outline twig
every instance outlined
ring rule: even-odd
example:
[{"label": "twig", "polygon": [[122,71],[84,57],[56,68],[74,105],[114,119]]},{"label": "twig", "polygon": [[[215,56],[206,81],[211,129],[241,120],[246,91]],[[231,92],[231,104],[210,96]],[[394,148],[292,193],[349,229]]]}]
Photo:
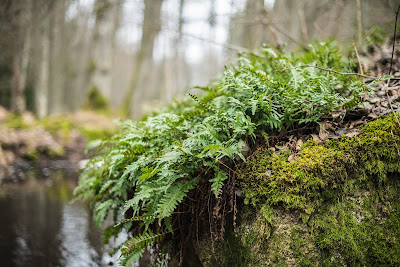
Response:
[{"label": "twig", "polygon": [[[394,54],[396,37],[397,23],[398,16],[400,9],[400,3],[398,9],[396,12],[395,26],[394,30],[393,41],[392,51],[390,68],[389,71],[389,75],[391,75],[392,68],[393,62],[393,58]],[[388,92],[386,89],[386,95],[388,99],[389,104],[392,111],[393,112],[397,122],[399,125],[400,127],[400,122],[398,117],[396,113],[394,112],[389,95],[388,96]],[[389,87],[390,79],[390,77],[386,84],[386,87]]]},{"label": "twig", "polygon": [[278,27],[275,23],[272,23],[272,21],[269,22],[265,19],[253,19],[251,20],[246,20],[247,24],[249,22],[260,23],[265,25],[269,25],[267,24],[270,23],[270,26],[280,33],[288,39],[294,43],[299,46],[304,50],[308,52],[310,49],[302,42],[298,40],[297,40],[286,31],[288,30],[283,30]]},{"label": "twig", "polygon": [[364,75],[362,66],[358,51],[357,47],[356,46],[354,39],[353,42],[353,46],[355,50],[356,56],[358,60],[360,71],[362,75]]},{"label": "twig", "polygon": [[274,46],[278,46],[279,42],[278,43],[278,39],[275,33],[273,28],[271,19],[269,11],[265,8],[263,8],[262,11],[262,13],[266,21],[267,26],[269,31],[271,35],[271,39]]},{"label": "twig", "polygon": [[176,30],[178,33],[183,35],[184,36],[188,37],[202,41],[210,43],[216,45],[221,46],[234,51],[251,55],[262,58],[266,58],[266,56],[261,53],[242,47],[239,46],[226,43],[220,43],[210,39],[200,37],[190,34],[186,33]]},{"label": "twig", "polygon": [[[294,67],[281,69],[275,71],[279,71],[282,72],[287,70],[296,69],[302,67],[310,67],[315,68],[326,71],[335,73],[341,75],[352,75],[359,76],[365,78],[377,79],[380,77],[376,77],[362,74],[356,73],[345,73],[330,69],[328,69],[313,65],[303,64],[305,65],[301,65]],[[400,79],[399,77],[398,79]]]},{"label": "twig", "polygon": [[398,15],[400,10],[400,4],[396,13],[395,26],[394,30],[393,41],[392,52],[391,56],[391,60],[389,72],[389,75],[391,75],[392,67],[393,63],[393,59],[395,47],[396,36],[397,24]]}]

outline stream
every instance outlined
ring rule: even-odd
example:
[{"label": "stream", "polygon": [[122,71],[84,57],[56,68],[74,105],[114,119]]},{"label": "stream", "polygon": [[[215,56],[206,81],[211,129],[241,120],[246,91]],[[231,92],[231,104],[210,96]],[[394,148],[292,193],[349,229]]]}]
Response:
[{"label": "stream", "polygon": [[31,169],[26,172],[24,182],[12,182],[0,184],[0,266],[27,266],[31,267],[54,266],[82,267],[87,266],[104,266],[117,265],[118,255],[111,257],[107,254],[112,248],[103,245],[100,230],[93,224],[87,204],[80,202],[70,203],[72,192],[76,184],[76,175],[66,172],[48,169],[40,174]]}]

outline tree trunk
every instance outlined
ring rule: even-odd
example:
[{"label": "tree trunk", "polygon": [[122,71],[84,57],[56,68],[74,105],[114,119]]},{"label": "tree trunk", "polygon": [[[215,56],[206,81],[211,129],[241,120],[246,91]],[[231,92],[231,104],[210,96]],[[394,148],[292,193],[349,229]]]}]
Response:
[{"label": "tree trunk", "polygon": [[104,96],[108,99],[110,99],[112,95],[111,89],[112,83],[112,68],[115,46],[115,37],[119,26],[121,13],[121,6],[123,1],[119,0],[97,0],[94,9],[96,20],[94,29],[92,53],[91,58],[89,63],[90,67],[89,87],[95,87]]},{"label": "tree trunk", "polygon": [[30,10],[29,3],[25,4],[18,1],[14,1],[11,8],[12,16],[13,42],[13,61],[12,68],[13,72],[11,98],[11,109],[15,112],[20,114],[25,111],[26,107],[24,92],[26,82],[30,43],[30,30],[31,26],[29,25],[30,19]]},{"label": "tree trunk", "polygon": [[45,15],[41,20],[39,44],[41,45],[41,50],[39,62],[39,71],[38,76],[37,83],[35,87],[35,104],[36,112],[39,118],[42,118],[48,115],[48,105],[49,87],[50,79],[49,75],[50,69],[50,49],[51,44],[50,27],[50,23],[49,16]]},{"label": "tree trunk", "polygon": [[130,86],[126,94],[125,100],[123,104],[123,112],[127,115],[132,115],[133,111],[133,107],[132,103],[135,103],[134,107],[138,112],[140,109],[139,101],[142,100],[143,92],[136,89],[142,76],[147,76],[152,67],[153,54],[154,42],[157,35],[161,28],[161,17],[160,19],[161,12],[162,0],[145,0],[145,7],[140,50],[137,55],[133,74],[132,75]]},{"label": "tree trunk", "polygon": [[54,4],[53,10],[50,13],[50,24],[51,28],[49,29],[51,41],[50,62],[50,86],[48,106],[49,114],[60,113],[64,111],[66,102],[63,97],[63,93],[66,89],[65,84],[67,73],[65,72],[66,68],[65,64],[67,55],[64,53],[67,51],[67,41],[65,37],[65,19],[66,5],[65,0],[57,0]]}]

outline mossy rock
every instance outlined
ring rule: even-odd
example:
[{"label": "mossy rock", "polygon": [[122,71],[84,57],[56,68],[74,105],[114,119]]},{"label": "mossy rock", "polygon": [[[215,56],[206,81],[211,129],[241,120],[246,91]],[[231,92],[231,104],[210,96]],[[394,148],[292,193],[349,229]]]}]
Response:
[{"label": "mossy rock", "polygon": [[[400,266],[400,128],[396,116],[392,114],[372,122],[361,129],[359,135],[350,139],[332,140],[323,145],[308,141],[295,156],[295,160],[287,161],[290,155],[288,151],[276,152],[261,150],[239,171],[238,180],[244,196],[243,205],[239,207],[238,232],[227,231],[225,244],[219,247],[210,255],[199,254],[204,266]],[[199,250],[207,250],[207,242],[202,242]]]}]

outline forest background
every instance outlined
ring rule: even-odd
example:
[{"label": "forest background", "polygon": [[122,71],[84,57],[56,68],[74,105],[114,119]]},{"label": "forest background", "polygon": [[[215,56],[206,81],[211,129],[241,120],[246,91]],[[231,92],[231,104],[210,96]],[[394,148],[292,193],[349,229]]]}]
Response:
[{"label": "forest background", "polygon": [[267,45],[284,46],[288,48],[304,47],[313,39],[324,40],[333,36],[344,46],[350,46],[354,39],[360,47],[363,41],[381,34],[388,35],[392,32],[398,0],[208,0],[2,0],[0,6],[0,105],[19,113],[32,110],[40,118],[53,114],[71,112],[84,108],[104,109],[121,111],[123,115],[138,118],[161,104],[192,89],[194,85],[203,86],[223,72],[224,66],[231,62],[238,52],[245,53],[252,49]]}]

